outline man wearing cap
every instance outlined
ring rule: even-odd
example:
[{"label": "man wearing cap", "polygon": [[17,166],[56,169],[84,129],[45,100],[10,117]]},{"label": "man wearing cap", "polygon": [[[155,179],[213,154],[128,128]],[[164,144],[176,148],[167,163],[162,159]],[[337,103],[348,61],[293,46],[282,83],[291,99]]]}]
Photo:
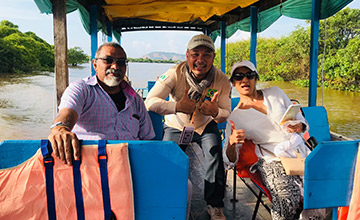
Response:
[{"label": "man wearing cap", "polygon": [[[145,102],[147,109],[165,116],[164,131],[164,135],[163,140],[176,142],[185,151],[187,144],[179,140],[184,128],[195,128],[191,141],[199,144],[203,151],[205,159],[206,172],[205,177],[205,189],[204,196],[207,203],[207,210],[212,219],[226,219],[222,212],[225,184],[224,179],[224,169],[222,157],[222,146],[221,137],[218,129],[217,124],[225,121],[229,115],[231,110],[231,101],[230,96],[231,88],[228,77],[213,65],[215,54],[215,47],[211,38],[202,34],[194,36],[188,43],[186,54],[186,61],[179,64],[169,69],[166,73],[159,77],[156,83],[149,93]],[[169,101],[164,99],[169,96]]]}]

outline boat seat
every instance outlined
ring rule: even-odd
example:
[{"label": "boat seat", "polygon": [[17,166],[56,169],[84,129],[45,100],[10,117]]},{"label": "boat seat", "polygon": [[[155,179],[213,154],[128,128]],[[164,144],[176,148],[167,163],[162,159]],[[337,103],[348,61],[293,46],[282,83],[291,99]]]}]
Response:
[{"label": "boat seat", "polygon": [[150,116],[153,127],[154,128],[155,136],[153,139],[153,140],[157,140],[161,141],[163,137],[163,126],[164,116],[161,115],[152,111],[148,111],[149,116]]},{"label": "boat seat", "polygon": [[[105,140],[99,141],[99,145],[89,145],[81,147],[81,160],[74,160],[72,166],[65,165],[61,160],[51,155],[52,149],[48,140],[41,140],[41,150],[39,149],[34,156],[18,166],[0,170],[0,219],[46,219],[47,216],[50,219],[102,219],[100,218],[110,219],[111,215],[128,219],[134,219],[134,206],[131,175],[128,153],[128,147],[127,143],[107,145]],[[95,203],[93,201],[103,201]]]},{"label": "boat seat", "polygon": [[[128,143],[129,157],[134,199],[134,206],[136,219],[143,220],[149,219],[149,215],[154,219],[164,220],[171,219],[186,219],[188,176],[188,158],[184,152],[173,142],[167,141],[107,141],[108,144]],[[40,140],[7,140],[0,143],[0,169],[16,166],[31,157],[40,147]],[[97,145],[99,141],[83,140],[82,145]]]},{"label": "boat seat", "polygon": [[323,106],[315,106],[313,107],[302,107],[301,109],[304,115],[304,116],[308,123],[310,128],[309,131],[309,136],[311,136],[315,137],[318,142],[329,141],[331,140],[328,118],[326,110]]},{"label": "boat seat", "polygon": [[[152,111],[148,111],[149,115],[151,119],[155,134],[155,138],[154,136],[153,140],[162,140],[163,136],[163,128],[164,116],[159,114]],[[148,81],[148,92],[151,90],[154,85],[155,85],[156,81]]]},{"label": "boat seat", "polygon": [[360,140],[355,140],[353,141],[323,141],[312,151],[305,161],[304,186],[304,209],[333,208],[333,219],[337,219],[337,207],[349,206],[353,185],[354,174],[358,149]]},{"label": "boat seat", "polygon": [[[263,197],[264,193],[269,199],[272,203],[272,197],[271,199],[270,191],[264,186],[260,172],[259,170],[254,173],[250,172],[250,168],[253,164],[257,162],[258,158],[255,152],[255,144],[250,140],[245,139],[245,142],[240,150],[239,155],[239,160],[234,171],[237,171],[237,175],[251,192],[253,193],[257,200],[255,206],[252,217],[252,220],[255,220],[258,210],[260,202],[266,210],[271,213],[270,207],[263,201]],[[244,179],[248,178],[251,180],[252,186],[249,181],[249,183]],[[259,189],[257,193],[255,188]]]}]

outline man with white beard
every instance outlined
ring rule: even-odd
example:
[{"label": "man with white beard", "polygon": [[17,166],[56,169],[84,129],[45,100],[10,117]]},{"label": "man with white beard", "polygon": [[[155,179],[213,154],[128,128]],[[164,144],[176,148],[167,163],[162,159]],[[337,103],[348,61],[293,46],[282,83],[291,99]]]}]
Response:
[{"label": "man with white beard", "polygon": [[71,165],[73,158],[80,159],[79,139],[86,140],[98,140],[102,139],[111,140],[150,140],[155,136],[151,121],[142,99],[124,79],[128,62],[126,54],[123,48],[118,43],[105,43],[99,47],[92,62],[96,75],[71,83],[62,96],[58,114],[53,123],[50,134],[48,138],[51,143],[54,154],[66,164]]}]

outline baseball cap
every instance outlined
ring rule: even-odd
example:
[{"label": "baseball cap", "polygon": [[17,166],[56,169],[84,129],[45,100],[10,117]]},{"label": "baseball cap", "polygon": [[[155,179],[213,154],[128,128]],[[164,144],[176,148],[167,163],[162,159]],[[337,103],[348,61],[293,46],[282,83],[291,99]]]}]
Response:
[{"label": "baseball cap", "polygon": [[237,68],[242,67],[246,67],[250,69],[251,71],[256,72],[256,74],[258,73],[255,66],[254,65],[251,61],[243,60],[238,62],[233,65],[231,71],[231,75],[230,79],[231,81],[234,76],[234,73]]},{"label": "baseball cap", "polygon": [[212,39],[208,36],[203,34],[198,34],[200,35],[196,35],[188,42],[187,46],[187,50],[191,50],[199,46],[205,46],[209,48],[213,51],[215,51],[215,47]]},{"label": "baseball cap", "polygon": [[238,62],[233,65],[231,71],[231,76],[232,76],[235,70],[240,67],[246,67],[250,69],[250,70],[256,72],[257,74],[257,72],[256,68],[252,62],[245,60]]}]

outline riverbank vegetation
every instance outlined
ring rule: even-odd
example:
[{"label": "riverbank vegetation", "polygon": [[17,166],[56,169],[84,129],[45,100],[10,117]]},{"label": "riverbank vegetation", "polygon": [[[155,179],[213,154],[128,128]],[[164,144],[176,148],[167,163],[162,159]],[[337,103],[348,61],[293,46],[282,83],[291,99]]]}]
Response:
[{"label": "riverbank vegetation", "polygon": [[90,57],[84,53],[84,51],[79,47],[73,47],[75,48],[70,48],[68,51],[68,64],[73,66],[77,66],[79,64],[86,63],[90,62]]},{"label": "riverbank vegetation", "polygon": [[41,71],[53,70],[54,66],[54,57],[53,46],[49,44],[45,41],[38,37],[35,33],[31,32],[27,32],[23,33],[18,30],[18,26],[6,20],[0,21],[0,73],[20,73],[31,72],[36,70]]},{"label": "riverbank vegetation", "polygon": [[[0,73],[31,73],[37,71],[54,71],[54,46],[49,44],[32,32],[27,32],[23,33],[19,31],[18,26],[6,20],[0,21]],[[75,66],[79,64],[89,62],[89,57],[78,47],[68,49],[68,64]]]},{"label": "riverbank vegetation", "polygon": [[[324,20],[320,21],[319,37],[318,74],[318,81],[320,86],[323,72],[325,87],[336,89],[360,92],[360,9],[352,9],[346,8],[326,20],[326,26]],[[261,81],[290,81],[297,85],[304,86],[308,86],[310,51],[310,25],[308,28],[298,27],[287,36],[279,38],[258,38],[257,49],[257,65]],[[226,50],[227,54],[226,59],[226,74],[230,75],[231,66],[237,61],[250,59],[250,40],[240,41],[241,42],[228,43]],[[215,65],[220,68],[220,55],[215,58]],[[219,48],[215,53],[220,54]]]}]

